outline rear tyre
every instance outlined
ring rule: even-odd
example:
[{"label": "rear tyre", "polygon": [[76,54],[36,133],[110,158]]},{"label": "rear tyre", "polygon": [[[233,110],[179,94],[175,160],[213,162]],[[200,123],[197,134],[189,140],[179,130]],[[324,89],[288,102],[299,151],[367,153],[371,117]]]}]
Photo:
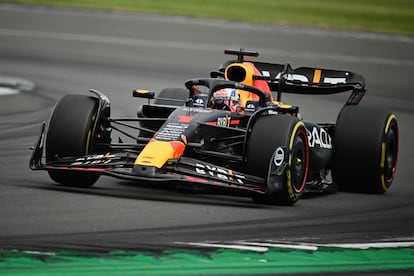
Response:
[{"label": "rear tyre", "polygon": [[154,100],[154,104],[167,105],[180,106],[184,106],[185,102],[188,98],[188,94],[189,94],[188,90],[187,90],[183,88],[166,88],[162,90],[161,90],[158,95],[157,97],[161,99],[156,99]]},{"label": "rear tyre", "polygon": [[265,194],[254,196],[253,200],[260,203],[284,205],[293,205],[302,195],[305,185],[308,173],[309,163],[308,142],[304,123],[295,117],[284,115],[273,115],[259,118],[253,127],[248,144],[247,153],[247,167],[248,173],[266,179],[267,185]]},{"label": "rear tyre", "polygon": [[364,108],[357,106],[345,106],[340,113],[337,120],[333,148],[332,174],[334,182],[338,184],[341,190],[357,192],[378,193],[385,193],[391,185],[395,175],[397,162],[399,137],[397,120],[394,114],[380,110]]},{"label": "rear tyre", "polygon": [[[84,156],[93,152],[94,142],[93,129],[97,114],[98,104],[98,100],[92,97],[81,95],[67,95],[59,101],[54,110],[50,119],[46,140],[46,162],[54,161],[57,158],[72,156]],[[99,175],[91,173],[79,172],[48,171],[50,178],[58,183],[71,186],[84,187],[88,187],[94,184],[98,180]]]}]

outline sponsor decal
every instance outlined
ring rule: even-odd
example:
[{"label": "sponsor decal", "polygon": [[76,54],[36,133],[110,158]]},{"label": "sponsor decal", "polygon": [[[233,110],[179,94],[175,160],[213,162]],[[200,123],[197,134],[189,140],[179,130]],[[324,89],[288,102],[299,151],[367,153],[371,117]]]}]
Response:
[{"label": "sponsor decal", "polygon": [[346,78],[331,78],[328,77],[324,78],[324,83],[333,84],[345,84],[346,82]]},{"label": "sponsor decal", "polygon": [[189,126],[189,124],[177,123],[168,123],[163,129],[158,132],[156,136],[156,140],[167,141],[174,141],[179,140],[179,139],[181,135]]},{"label": "sponsor decal", "polygon": [[203,107],[204,105],[204,99],[202,98],[196,98],[194,102],[195,107],[196,106]]},{"label": "sponsor decal", "polygon": [[227,115],[224,117],[218,118],[217,121],[217,126],[228,127],[230,126],[231,118],[231,117]]},{"label": "sponsor decal", "polygon": [[226,115],[225,117],[219,117],[216,122],[207,122],[208,124],[215,125],[223,127],[230,127],[232,125],[236,125],[240,124],[240,120],[236,119],[234,120],[233,121],[231,116]]},{"label": "sponsor decal", "polygon": [[262,75],[266,77],[270,77],[270,72],[268,71],[264,71],[266,70],[262,71]]},{"label": "sponsor decal", "polygon": [[330,149],[332,149],[332,140],[328,133],[327,133],[325,129],[316,127],[313,127],[311,131],[307,129],[306,131],[307,133],[309,147],[313,147],[318,146],[321,148]]},{"label": "sponsor decal", "polygon": [[217,121],[210,122],[206,122],[207,124],[217,126],[226,127],[230,127],[232,125],[238,125],[240,124],[240,120],[231,120],[231,117],[228,117],[228,119],[225,117],[221,117],[223,118],[218,118]]},{"label": "sponsor decal", "polygon": [[182,110],[187,112],[204,113],[212,113],[213,111],[209,109],[205,109],[194,107],[183,107]]},{"label": "sponsor decal", "polygon": [[214,165],[206,165],[199,163],[195,164],[196,168],[195,169],[197,174],[204,176],[209,176],[225,180],[233,181],[237,181],[240,184],[244,184],[245,176],[237,174],[236,174],[231,170],[213,166]]},{"label": "sponsor decal", "polygon": [[[323,78],[323,83],[336,85],[337,84],[344,84],[346,83],[346,79],[349,75],[351,73],[347,72],[345,73],[346,77],[327,77]],[[288,74],[287,76],[287,80],[292,81],[299,81],[305,83],[309,83],[309,79],[304,75],[300,74],[296,74],[292,73],[294,74]],[[320,83],[322,70],[319,69],[315,69],[313,79],[313,83]],[[269,71],[263,71],[261,72],[263,76],[270,77],[271,75]],[[275,76],[274,80],[278,80],[281,78],[281,74],[283,73],[279,73]]]},{"label": "sponsor decal", "polygon": [[[292,81],[297,81],[306,83],[310,83],[309,82],[308,78],[304,75],[298,74],[287,74],[287,80]],[[280,73],[278,73],[275,78],[275,80],[279,80],[280,79],[282,74]]]},{"label": "sponsor decal", "polygon": [[111,162],[111,158],[113,158],[116,156],[114,155],[108,154],[102,155],[104,154],[98,154],[100,155],[95,155],[77,158],[75,161],[76,162],[71,163],[70,166],[75,166],[94,165],[100,165],[107,164]]},{"label": "sponsor decal", "polygon": [[250,103],[246,105],[246,109],[255,109],[256,107],[254,104]]}]

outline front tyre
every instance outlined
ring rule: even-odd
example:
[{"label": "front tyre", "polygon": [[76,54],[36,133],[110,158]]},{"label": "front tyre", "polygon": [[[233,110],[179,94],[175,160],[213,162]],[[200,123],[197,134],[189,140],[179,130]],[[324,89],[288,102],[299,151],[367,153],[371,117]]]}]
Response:
[{"label": "front tyre", "polygon": [[252,129],[247,150],[247,169],[250,174],[266,179],[266,194],[254,196],[253,200],[260,203],[284,205],[293,205],[302,196],[307,177],[309,165],[309,156],[308,143],[305,126],[303,122],[294,117],[286,115],[273,115],[259,118]]},{"label": "front tyre", "polygon": [[[84,156],[93,152],[94,142],[93,128],[96,120],[98,107],[98,99],[92,97],[81,95],[67,95],[59,101],[54,110],[50,119],[46,139],[46,162],[54,161],[58,158],[73,156]],[[94,184],[98,180],[99,175],[91,173],[79,172],[64,172],[56,170],[47,171],[51,179],[58,183],[71,186],[84,187],[88,187]]]},{"label": "front tyre", "polygon": [[358,192],[379,193],[385,193],[391,185],[395,175],[397,162],[399,137],[397,120],[394,114],[380,110],[364,108],[357,106],[345,106],[339,115],[337,121],[333,149],[332,173],[334,182],[336,182],[342,190]]}]

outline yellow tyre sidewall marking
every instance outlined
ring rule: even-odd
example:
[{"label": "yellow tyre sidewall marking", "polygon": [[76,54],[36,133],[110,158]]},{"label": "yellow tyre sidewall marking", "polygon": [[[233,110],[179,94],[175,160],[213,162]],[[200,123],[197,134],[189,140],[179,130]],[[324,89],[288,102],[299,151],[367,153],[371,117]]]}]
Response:
[{"label": "yellow tyre sidewall marking", "polygon": [[292,152],[294,139],[296,136],[297,131],[300,126],[303,126],[304,128],[304,125],[302,121],[298,121],[295,125],[293,130],[291,134],[289,146],[289,150],[290,154],[289,159],[289,167],[286,172],[287,182],[287,188],[289,195],[292,200],[297,200],[297,196],[295,195],[292,184],[292,173],[290,168],[292,165],[293,154]]},{"label": "yellow tyre sidewall marking", "polygon": [[[381,175],[381,183],[383,191],[387,191],[387,190],[389,186],[386,182],[385,179],[385,174],[384,170],[385,166],[385,157],[387,145],[386,144],[384,140],[382,143],[381,149],[381,153],[380,166],[382,172]],[[388,118],[384,132],[385,136],[388,134],[389,130],[392,120],[395,120],[396,118],[397,117],[393,114],[391,114]]]},{"label": "yellow tyre sidewall marking", "polygon": [[[86,144],[85,154],[86,156],[87,154],[88,156],[90,148],[89,150],[91,139],[91,137],[93,125],[92,123],[92,127],[91,130],[90,128],[88,132]],[[96,112],[91,119],[92,122],[94,122],[96,118],[96,114],[97,116]]]}]

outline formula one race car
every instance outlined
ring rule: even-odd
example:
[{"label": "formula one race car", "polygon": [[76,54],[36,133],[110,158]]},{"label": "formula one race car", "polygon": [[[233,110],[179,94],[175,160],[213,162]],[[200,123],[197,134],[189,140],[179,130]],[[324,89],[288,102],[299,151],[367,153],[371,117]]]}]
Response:
[{"label": "formula one race car", "polygon": [[[383,193],[390,187],[395,175],[398,151],[398,125],[395,115],[387,111],[363,108],[358,105],[365,92],[365,82],[362,76],[351,72],[302,67],[293,70],[289,64],[284,65],[251,61],[246,61],[244,57],[257,58],[258,52],[241,50],[225,50],[226,54],[238,56],[236,60],[227,61],[216,71],[211,72],[210,78],[191,79],[185,82],[185,88],[166,88],[158,94],[144,90],[133,90],[133,97],[148,99],[148,103],[140,106],[136,118],[113,118],[110,114],[110,101],[103,93],[92,90],[93,95],[67,95],[58,102],[48,122],[43,123],[41,135],[36,144],[30,162],[30,168],[34,170],[47,170],[51,179],[60,184],[82,187],[92,186],[102,174],[137,182],[148,181],[178,184],[183,187],[241,194],[251,196],[256,202],[286,205],[292,205],[307,191],[324,191],[334,184],[343,190],[360,192]],[[316,94],[314,95],[340,93],[351,90],[349,98],[338,115],[336,123],[315,123],[302,120],[297,106],[284,104],[281,100],[282,93]],[[120,137],[117,143],[111,142],[114,131],[134,141],[126,144]]]}]

